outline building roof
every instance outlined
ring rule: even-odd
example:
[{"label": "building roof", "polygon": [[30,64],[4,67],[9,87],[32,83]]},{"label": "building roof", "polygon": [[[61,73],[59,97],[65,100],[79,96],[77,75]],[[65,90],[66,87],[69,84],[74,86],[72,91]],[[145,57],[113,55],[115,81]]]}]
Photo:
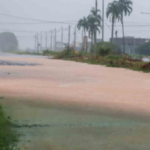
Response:
[{"label": "building roof", "polygon": [[[129,37],[125,37],[125,45],[140,45],[145,43],[149,41],[150,41],[150,39],[142,38]],[[119,45],[123,45],[123,38],[115,38],[114,37],[113,42]],[[110,40],[111,42],[111,39]]]}]

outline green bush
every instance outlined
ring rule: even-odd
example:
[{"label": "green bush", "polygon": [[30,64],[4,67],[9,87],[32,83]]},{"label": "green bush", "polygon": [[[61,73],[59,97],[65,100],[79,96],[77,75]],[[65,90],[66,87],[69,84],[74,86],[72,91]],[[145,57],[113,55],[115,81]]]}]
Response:
[{"label": "green bush", "polygon": [[10,119],[6,118],[4,115],[3,110],[2,112],[2,108],[0,105],[0,150],[14,150],[16,148],[16,144],[18,141],[18,137],[16,133],[15,134],[15,130],[14,132],[11,127],[11,123]]},{"label": "green bush", "polygon": [[97,55],[98,56],[105,56],[111,54],[115,54],[119,52],[120,48],[119,46],[113,43],[109,42],[99,42],[99,44],[98,42],[96,46],[92,46],[91,51],[91,53],[93,53]]},{"label": "green bush", "polygon": [[78,52],[74,50],[69,50],[67,49],[63,51],[56,55],[55,58],[59,59],[68,58],[76,57],[76,56],[80,54]]},{"label": "green bush", "polygon": [[58,59],[65,59],[74,58],[78,58],[76,57],[80,58],[85,54],[80,52],[79,52],[75,50],[74,51],[74,47],[72,47],[67,44],[65,44],[65,50],[64,50],[56,55],[55,58]]},{"label": "green bush", "polygon": [[136,50],[137,53],[141,55],[150,55],[150,42],[147,42],[139,46]]},{"label": "green bush", "polygon": [[44,50],[43,53],[43,55],[53,55],[53,56],[58,54],[60,52],[57,52],[49,50]]},{"label": "green bush", "polygon": [[48,50],[44,50],[43,53],[43,55],[45,55],[49,54],[50,51]]}]

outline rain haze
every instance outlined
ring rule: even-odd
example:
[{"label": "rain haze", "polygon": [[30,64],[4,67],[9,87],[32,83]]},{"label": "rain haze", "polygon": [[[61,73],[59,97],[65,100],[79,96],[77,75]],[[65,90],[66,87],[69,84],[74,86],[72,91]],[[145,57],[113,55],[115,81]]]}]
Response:
[{"label": "rain haze", "polygon": [[150,0],[53,0],[2,0],[0,3],[0,150],[150,150],[150,50]]},{"label": "rain haze", "polygon": [[[1,14],[9,14],[22,17],[29,18],[45,20],[50,21],[63,22],[70,22],[72,34],[75,26],[80,18],[89,14],[91,8],[95,6],[95,0],[20,0],[6,0],[1,2],[0,9]],[[33,49],[34,47],[34,37],[36,33],[40,33],[42,31],[47,31],[54,30],[55,28],[59,31],[60,27],[68,28],[69,23],[68,24],[58,23],[42,23],[42,24],[37,21],[25,20],[17,19],[9,17],[4,16],[0,16],[1,19],[0,24],[0,32],[5,31],[3,29],[7,29],[11,31],[16,30],[31,31],[35,31],[35,33],[22,32],[14,32],[16,35],[19,42],[19,47],[22,49],[30,48]],[[149,34],[150,28],[150,19],[149,15],[142,15],[141,12],[149,12],[149,4],[150,4],[149,0],[143,0],[145,1],[137,0],[133,0],[133,12],[130,17],[125,17],[125,36],[133,36],[137,37],[150,38]],[[111,36],[111,24],[109,20],[105,18],[105,40],[108,41]],[[122,36],[121,25],[119,22],[114,29],[118,30],[118,36],[120,37]],[[77,34],[77,41],[80,42],[82,38],[80,30]],[[102,5],[102,0],[98,0],[98,7],[101,11]],[[107,5],[112,0],[105,0],[105,8]],[[68,40],[67,39],[68,34],[67,31],[64,35],[64,39]],[[71,41],[73,41],[73,33],[71,36]],[[101,34],[97,36],[101,39]],[[58,41],[60,35],[58,32]],[[20,24],[14,24],[16,23],[22,23]]]}]

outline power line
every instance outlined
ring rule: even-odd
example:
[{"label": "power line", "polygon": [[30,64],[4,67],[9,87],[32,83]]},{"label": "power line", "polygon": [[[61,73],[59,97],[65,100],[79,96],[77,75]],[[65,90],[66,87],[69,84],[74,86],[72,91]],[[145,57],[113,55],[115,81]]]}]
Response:
[{"label": "power line", "polygon": [[34,38],[34,36],[15,36],[18,38]]},{"label": "power line", "polygon": [[60,22],[56,21],[51,21],[38,19],[28,18],[24,17],[16,16],[5,14],[0,14],[1,16],[12,17],[10,18],[15,18],[23,20],[29,20],[41,22],[49,23],[53,23],[66,24],[73,24],[75,23],[70,23],[73,21],[69,22],[71,21],[58,21]]},{"label": "power line", "polygon": [[[44,24],[51,24],[51,22],[37,22],[39,23],[33,22],[24,23],[12,22],[0,22],[0,24],[5,24],[3,25],[7,24],[14,25],[18,25],[22,24],[29,25],[34,24],[35,26],[35,24],[39,25]],[[76,23],[66,23],[69,24],[73,24],[74,25]],[[61,24],[61,23],[60,22],[60,24]]]},{"label": "power line", "polygon": [[[149,27],[150,25],[123,25],[126,27]],[[120,27],[122,26],[120,25],[114,25]]]},{"label": "power line", "polygon": [[[143,24],[139,25],[141,24],[137,25],[126,25],[126,24],[123,26],[128,27],[149,27],[150,25],[149,23],[149,25],[147,24]],[[122,27],[122,25],[114,25],[117,27]],[[108,25],[107,22],[106,24]]]},{"label": "power line", "polygon": [[149,16],[150,13],[146,12],[141,12],[141,14],[148,14]]},{"label": "power line", "polygon": [[38,31],[31,31],[19,30],[6,29],[1,29],[0,27],[0,31],[1,30],[12,32],[23,32],[32,33],[36,33]]},{"label": "power line", "polygon": [[31,22],[27,23],[23,23],[11,22],[0,22],[0,24],[9,24],[14,25],[12,24],[17,25],[23,24],[28,25],[35,24],[33,25],[38,24],[36,25],[45,24],[50,24],[50,22],[43,22],[35,23]]},{"label": "power line", "polygon": [[[125,24],[128,23],[126,24],[130,23],[143,24],[150,24],[150,21],[149,23],[147,22],[138,22],[128,21],[124,21]],[[107,19],[106,21],[110,23],[111,21]]]}]

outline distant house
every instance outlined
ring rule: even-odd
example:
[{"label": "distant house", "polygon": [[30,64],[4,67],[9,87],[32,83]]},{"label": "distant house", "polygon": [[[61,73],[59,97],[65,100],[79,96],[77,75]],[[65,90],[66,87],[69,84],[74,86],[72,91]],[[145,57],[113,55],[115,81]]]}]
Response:
[{"label": "distant house", "polygon": [[[150,41],[150,39],[142,38],[137,38],[129,36],[126,36],[125,39],[125,52],[128,54],[136,54],[137,52],[136,51],[137,47],[138,47],[143,44]],[[115,38],[113,39],[113,43],[114,43],[118,44],[121,48],[121,51],[123,51],[123,38]],[[111,42],[111,39],[110,40]]]}]

